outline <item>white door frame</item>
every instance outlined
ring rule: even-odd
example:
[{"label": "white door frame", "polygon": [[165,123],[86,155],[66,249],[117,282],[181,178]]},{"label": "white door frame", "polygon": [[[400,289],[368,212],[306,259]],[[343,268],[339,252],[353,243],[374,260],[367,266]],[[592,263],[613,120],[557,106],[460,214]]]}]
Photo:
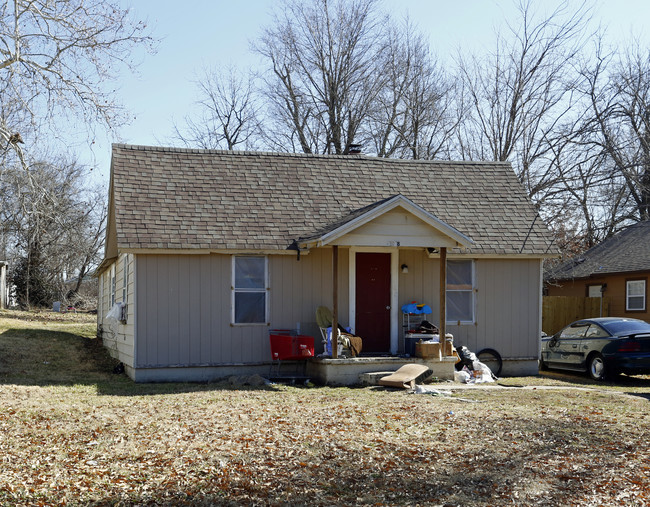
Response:
[{"label": "white door frame", "polygon": [[390,291],[390,354],[397,354],[399,333],[398,334],[399,324],[399,249],[395,247],[351,247],[349,258],[349,322],[354,334],[355,330],[356,320],[356,253],[387,253],[391,254],[390,271],[391,278]]}]

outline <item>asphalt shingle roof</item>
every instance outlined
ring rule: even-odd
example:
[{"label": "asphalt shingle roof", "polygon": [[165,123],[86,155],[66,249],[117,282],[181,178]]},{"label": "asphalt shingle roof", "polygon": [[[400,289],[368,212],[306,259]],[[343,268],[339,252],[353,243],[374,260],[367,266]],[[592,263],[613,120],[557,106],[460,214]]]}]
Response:
[{"label": "asphalt shingle roof", "polygon": [[536,213],[508,163],[425,161],[413,161],[361,156],[339,156],[160,148],[117,144],[112,147],[112,184],[118,249],[248,249],[285,250],[296,240],[327,231],[357,215],[359,211],[400,193],[476,242],[469,252],[481,254],[514,254],[543,255],[556,253],[550,233]]},{"label": "asphalt shingle roof", "polygon": [[550,280],[564,280],[590,277],[605,274],[645,271],[650,271],[650,221],[644,221],[633,225],[588,250],[581,255],[558,266],[545,276]]}]

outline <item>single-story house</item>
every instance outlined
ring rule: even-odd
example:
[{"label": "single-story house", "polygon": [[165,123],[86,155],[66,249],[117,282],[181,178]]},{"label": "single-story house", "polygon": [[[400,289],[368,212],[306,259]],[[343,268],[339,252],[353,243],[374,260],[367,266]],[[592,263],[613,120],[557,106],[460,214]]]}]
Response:
[{"label": "single-story house", "polygon": [[[475,351],[489,346],[499,351],[504,360],[503,374],[537,373],[541,330],[543,260],[556,254],[551,235],[539,217],[508,163],[394,160],[360,155],[339,156],[162,148],[116,144],[112,152],[105,257],[98,270],[99,282],[98,330],[108,348],[124,364],[127,374],[136,381],[210,380],[238,373],[267,373],[272,362],[268,331],[289,328],[316,337],[316,354],[323,352],[315,312],[320,305],[333,309],[336,320],[363,338],[363,356],[398,356],[405,351],[402,306],[413,301],[431,306],[433,313],[427,317],[434,324],[454,336],[454,345],[462,344]],[[111,312],[121,302],[121,315]]]},{"label": "single-story house", "polygon": [[609,301],[609,316],[630,317],[650,321],[650,310],[648,306],[648,280],[650,276],[650,221],[642,221],[628,227],[578,256],[563,263],[552,269],[545,275],[546,285],[546,293],[550,296],[607,297]]}]

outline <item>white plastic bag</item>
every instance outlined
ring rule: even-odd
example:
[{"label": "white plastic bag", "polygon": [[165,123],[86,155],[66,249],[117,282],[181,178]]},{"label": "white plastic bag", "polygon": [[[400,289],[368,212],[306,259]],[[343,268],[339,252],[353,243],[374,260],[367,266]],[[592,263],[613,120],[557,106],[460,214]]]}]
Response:
[{"label": "white plastic bag", "polygon": [[488,366],[481,362],[477,360],[473,361],[474,374],[472,380],[475,383],[482,383],[495,382],[491,371]]},{"label": "white plastic bag", "polygon": [[469,379],[470,379],[470,375],[467,371],[463,370],[459,370],[461,371],[455,371],[454,374],[454,381],[458,383],[468,383]]}]

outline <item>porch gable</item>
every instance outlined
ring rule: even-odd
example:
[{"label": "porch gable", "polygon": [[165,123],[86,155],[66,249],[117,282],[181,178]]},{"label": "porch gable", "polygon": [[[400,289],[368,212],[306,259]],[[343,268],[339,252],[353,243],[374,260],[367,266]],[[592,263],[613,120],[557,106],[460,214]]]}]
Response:
[{"label": "porch gable", "polygon": [[362,213],[356,213],[353,218],[334,225],[331,229],[313,237],[300,240],[299,244],[303,248],[328,245],[335,246],[384,247],[409,247],[438,248],[469,247],[474,244],[473,240],[456,229],[414,203],[402,195],[397,195],[366,208]]}]

